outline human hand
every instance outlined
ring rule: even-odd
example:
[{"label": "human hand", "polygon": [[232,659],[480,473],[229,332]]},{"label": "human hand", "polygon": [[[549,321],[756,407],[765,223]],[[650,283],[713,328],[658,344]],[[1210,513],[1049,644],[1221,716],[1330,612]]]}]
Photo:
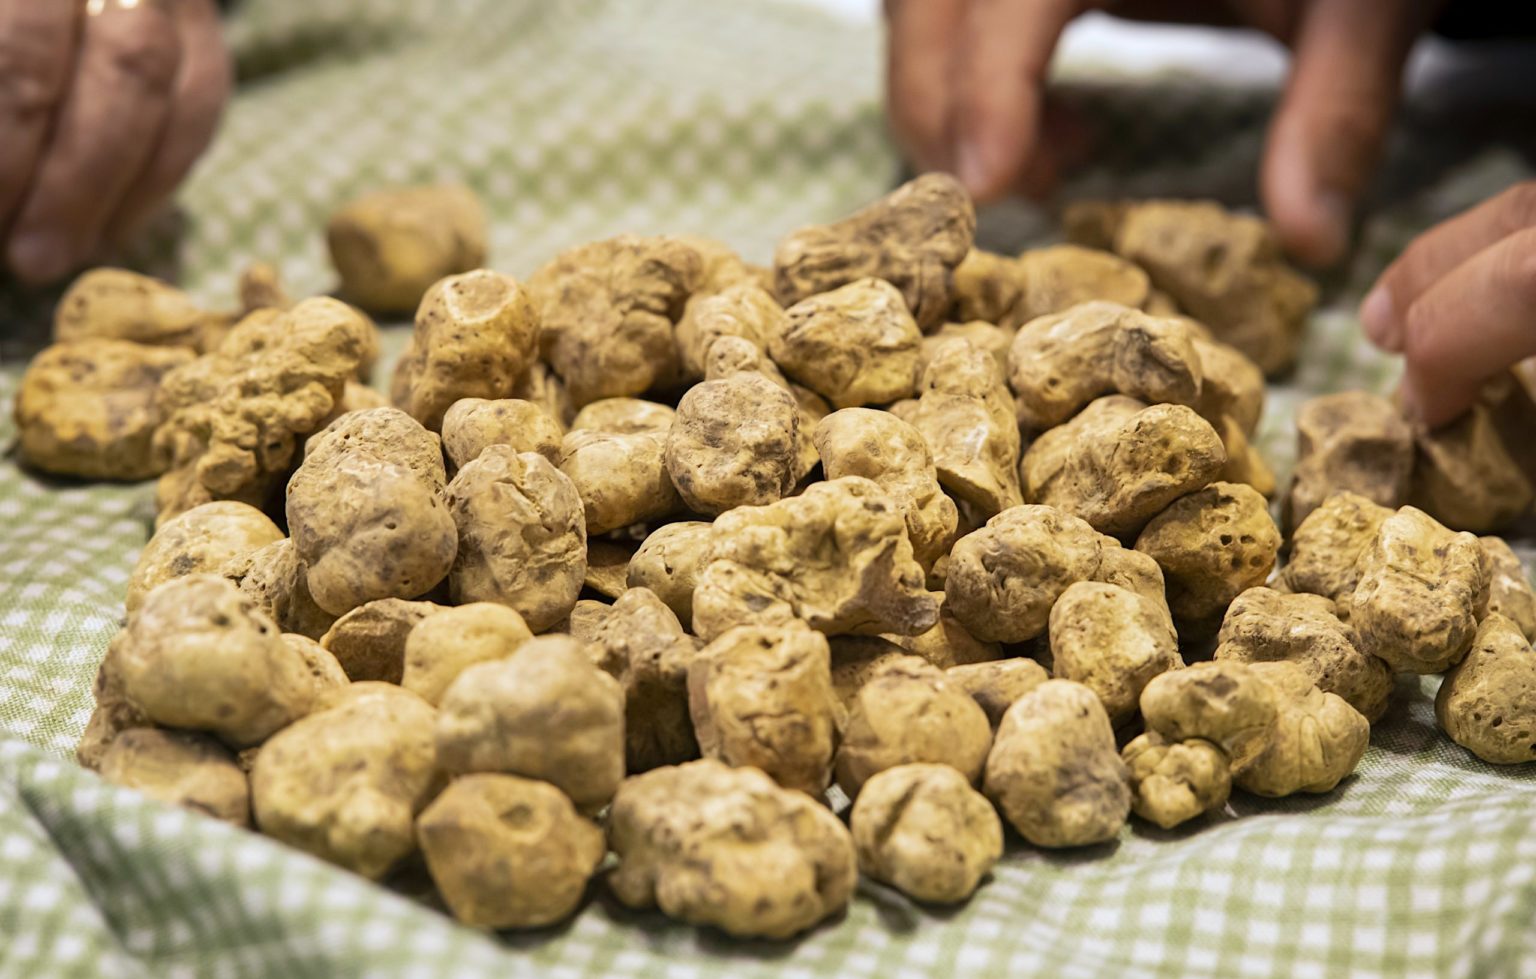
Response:
[{"label": "human hand", "polygon": [[231,85],[231,67],[212,0],[0,0],[0,167],[0,262],[20,281],[35,285],[57,280],[91,258],[102,244],[116,241],[147,218],[174,189],[209,142]]},{"label": "human hand", "polygon": [[1483,383],[1523,359],[1536,355],[1536,181],[1526,181],[1422,234],[1387,268],[1359,308],[1366,335],[1380,348],[1406,355],[1401,392],[1405,414],[1432,427],[1451,421],[1473,404]]},{"label": "human hand", "polygon": [[888,0],[888,112],[896,139],[919,167],[954,171],[978,199],[991,199],[1016,191],[1038,195],[1052,183],[1063,164],[1063,148],[1080,139],[1047,99],[1046,76],[1054,49],[1068,22],[1089,9],[1102,8],[1124,17],[1257,28],[1288,46],[1293,54],[1289,80],[1271,123],[1260,180],[1262,199],[1285,247],[1303,261],[1320,265],[1339,260],[1347,246],[1350,213],[1377,160],[1399,92],[1403,65],[1413,41],[1429,24],[1444,0]]}]

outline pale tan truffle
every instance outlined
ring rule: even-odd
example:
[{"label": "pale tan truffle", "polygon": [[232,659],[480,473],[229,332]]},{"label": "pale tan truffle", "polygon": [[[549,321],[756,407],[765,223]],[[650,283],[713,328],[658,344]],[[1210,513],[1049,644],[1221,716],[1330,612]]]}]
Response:
[{"label": "pale tan truffle", "polygon": [[1495,764],[1516,764],[1536,760],[1536,655],[1516,624],[1500,614],[1490,614],[1481,624],[1471,648],[1462,661],[1448,672],[1436,698],[1435,709],[1438,725],[1451,739],[1483,760]]},{"label": "pale tan truffle", "polygon": [[710,523],[698,521],[683,521],[663,525],[649,534],[630,560],[626,580],[630,588],[642,587],[650,589],[671,609],[685,626],[693,622],[693,596],[713,529]]},{"label": "pale tan truffle", "polygon": [[236,762],[233,754],[213,738],[195,732],[162,730],[146,727],[124,731],[113,740],[100,761],[100,773],[105,780],[139,791],[160,802],[184,807],[241,826],[250,824],[249,786],[246,775]]},{"label": "pale tan truffle", "polygon": [[753,766],[767,773],[781,785],[819,796],[830,783],[833,753],[846,716],[831,684],[830,653],[826,638],[803,625],[745,625],[728,630],[704,647],[688,667],[689,708],[702,754],[738,766]]},{"label": "pale tan truffle", "polygon": [[1406,506],[1382,522],[1373,542],[1359,557],[1359,581],[1352,596],[1350,619],[1363,650],[1385,660],[1395,671],[1425,674],[1442,672],[1459,662],[1471,645],[1489,599],[1489,581],[1478,539],[1467,533],[1453,533],[1416,508]]},{"label": "pale tan truffle", "polygon": [[543,357],[564,382],[574,404],[579,407],[602,398],[639,395],[677,380],[681,372],[673,327],[703,275],[703,258],[693,246],[674,238],[624,235],[564,251],[536,272],[528,284],[537,300],[542,325],[541,348]]},{"label": "pale tan truffle", "polygon": [[1195,663],[1186,668],[1165,672],[1148,683],[1141,694],[1140,707],[1148,730],[1174,742],[1199,738],[1217,745],[1230,760],[1233,771],[1241,771],[1265,751],[1279,714],[1281,696],[1253,666],[1233,661]]},{"label": "pale tan truffle", "polygon": [[683,502],[669,474],[665,458],[665,437],[652,432],[619,433],[575,428],[563,439],[560,470],[571,482],[582,500],[587,533],[594,536],[633,525],[663,519],[683,509]]},{"label": "pale tan truffle", "polygon": [[522,617],[511,608],[492,602],[475,602],[435,612],[423,618],[410,630],[405,645],[401,685],[436,706],[451,683],[467,668],[477,663],[501,659],[511,655],[533,636]]},{"label": "pale tan truffle", "polygon": [[461,468],[477,457],[488,445],[501,444],[509,445],[517,452],[536,452],[558,466],[563,431],[561,425],[541,407],[532,402],[513,398],[491,400],[472,397],[455,401],[444,414],[442,424],[442,443],[444,452],[455,469]]},{"label": "pale tan truffle", "polygon": [[769,338],[767,351],[788,377],[817,393],[839,408],[884,404],[912,395],[916,384],[921,334],[899,292],[890,283],[876,279],[861,279],[790,306],[780,330]]},{"label": "pale tan truffle", "polygon": [[864,408],[846,408],[829,414],[818,423],[813,440],[828,481],[852,475],[872,480],[901,508],[913,556],[926,569],[951,548],[958,523],[957,505],[941,490],[929,445],[920,431],[890,413]]},{"label": "pale tan truffle", "polygon": [[500,772],[547,780],[561,789],[584,811],[593,811],[609,801],[624,775],[624,693],[618,682],[599,668],[588,645],[568,636],[551,635],[524,642],[512,656],[478,663],[460,672],[442,696],[435,727],[438,766],[449,773]]},{"label": "pale tan truffle", "polygon": [[939,483],[949,492],[973,507],[986,519],[1005,509],[1022,503],[1018,472],[1021,443],[1010,394],[1004,382],[1002,371],[994,357],[964,340],[951,340],[934,347],[921,376],[915,409],[909,420],[930,446]]},{"label": "pale tan truffle", "polygon": [[1178,498],[1204,487],[1220,474],[1228,459],[1219,434],[1192,409],[1178,405],[1148,405],[1127,396],[1108,396],[1094,400],[1069,421],[1040,435],[1023,456],[1020,467],[1020,481],[1025,499],[1081,517],[1099,532],[1124,537],[1132,536]]},{"label": "pale tan truffle", "polygon": [[47,347],[32,359],[21,379],[13,407],[20,457],[30,467],[50,474],[91,479],[135,481],[160,475],[168,461],[151,453],[152,440],[163,415],[156,402],[156,393],[162,377],[194,360],[191,351],[173,347],[156,347],[114,339],[80,339]]},{"label": "pale tan truffle", "polygon": [[1182,320],[1156,318],[1113,302],[1090,302],[1027,322],[1018,332],[1009,351],[1009,384],[1015,394],[1017,417],[1022,428],[1039,431],[1061,424],[1095,398],[1116,393],[1130,396],[1150,404],[1163,403],[1193,406],[1201,401],[1203,376],[1192,329]]},{"label": "pale tan truffle", "polygon": [[1170,741],[1155,733],[1145,733],[1132,740],[1121,753],[1131,778],[1133,812],[1166,830],[1225,806],[1231,787],[1230,761],[1222,750],[1211,742],[1196,738],[1182,741]]},{"label": "pale tan truffle", "polygon": [[514,382],[536,357],[540,323],[526,289],[514,279],[493,271],[481,269],[441,279],[427,291],[416,314],[414,333],[397,366],[390,390],[394,403],[434,432],[441,429],[447,408],[462,398],[504,398],[510,396]]},{"label": "pale tan truffle", "polygon": [[1178,650],[1178,637],[1165,609],[1122,587],[1097,582],[1077,582],[1065,589],[1051,610],[1049,633],[1053,675],[1084,684],[1098,696],[1113,725],[1120,726],[1135,717],[1143,688],[1157,675],[1184,666]]},{"label": "pale tan truffle", "polygon": [[1016,830],[1034,845],[1045,847],[1086,846],[1117,837],[1131,809],[1131,795],[1127,770],[1116,749],[1113,730],[1099,700],[1088,688],[1068,680],[1047,680],[1020,698],[1006,712],[986,761],[984,791]]},{"label": "pale tan truffle", "polygon": [[986,798],[974,789],[962,774],[946,765],[917,763],[895,767],[876,774],[866,783],[852,809],[849,822],[862,872],[897,888],[919,901],[949,904],[967,899],[1003,852],[1002,823]]},{"label": "pale tan truffle", "polygon": [[579,814],[566,796],[548,783],[503,774],[477,774],[456,779],[417,819],[417,836],[431,876],[456,919],[470,926],[491,929],[544,927],[569,917],[581,903],[588,883],[606,852],[602,830]]},{"label": "pale tan truffle", "polygon": [[489,447],[461,469],[447,489],[448,508],[459,532],[457,555],[449,577],[450,594],[455,603],[492,601],[507,605],[519,613],[533,632],[545,631],[566,617],[577,599],[585,577],[587,530],[580,496],[573,482],[542,456],[532,453],[517,454],[510,446]]},{"label": "pale tan truffle", "polygon": [[58,344],[87,340],[116,340],[163,347],[198,348],[202,342],[207,315],[186,292],[160,280],[124,269],[101,267],[84,271],[60,297],[54,313],[53,338]]},{"label": "pale tan truffle", "polygon": [[827,808],[803,793],[781,788],[762,772],[707,759],[658,769],[625,781],[616,795],[608,819],[608,842],[620,862],[607,881],[618,901],[631,908],[658,908],[669,917],[690,923],[713,926],[737,937],[788,938],[843,910],[857,882],[857,861],[850,833]]},{"label": "pale tan truffle", "polygon": [[1248,485],[1217,482],[1177,500],[1148,523],[1136,540],[1136,549],[1156,559],[1167,581],[1168,603],[1177,622],[1199,629],[1215,623],[1238,593],[1264,582],[1273,568],[1282,538],[1268,511],[1267,501]]},{"label": "pale tan truffle", "polygon": [[228,580],[207,573],[176,578],[151,591],[129,621],[125,633],[112,652],[125,698],[147,718],[164,726],[211,732],[235,749],[257,744],[311,710],[317,692],[304,656],[284,641],[276,625]]},{"label": "pale tan truffle", "polygon": [[774,256],[774,283],[779,297],[787,305],[861,279],[872,276],[892,284],[924,330],[939,326],[951,304],[953,272],[971,249],[977,219],[969,197],[958,181],[947,174],[931,173],[920,176],[837,223],[799,229],[781,242]]},{"label": "pale tan truffle", "polygon": [[1322,596],[1306,594],[1281,594],[1263,586],[1246,590],[1229,606],[1220,631],[1214,659],[1251,663],[1281,661],[1295,663],[1324,692],[1337,694],[1372,722],[1379,720],[1386,711],[1393,689],[1393,673],[1385,662],[1358,649],[1354,632],[1335,615],[1333,603]]},{"label": "pale tan truffle", "polygon": [[914,560],[899,507],[872,482],[857,476],[812,484],[803,494],[763,507],[740,507],[717,518],[694,597],[694,632],[709,640],[733,626],[750,622],[783,622],[797,617],[826,634],[920,633],[936,623],[939,603],[924,589],[924,572]]},{"label": "pale tan truffle", "polygon": [[472,191],[465,186],[448,184],[385,189],[368,193],[347,203],[331,216],[326,230],[329,253],[341,280],[343,294],[362,307],[379,313],[398,313],[412,310],[432,285],[443,277],[477,268],[485,262],[487,230],[484,209]]},{"label": "pale tan truffle", "polygon": [[913,762],[933,762],[951,765],[973,784],[980,776],[992,741],[990,724],[980,706],[963,690],[949,683],[943,670],[904,658],[882,665],[854,693],[847,724],[834,761],[837,784],[850,796],[856,796],[870,776],[892,767]]},{"label": "pale tan truffle", "polygon": [[792,491],[797,479],[799,456],[799,408],[789,391],[759,374],[744,372],[694,385],[679,401],[677,414],[666,437],[663,458],[669,479],[689,511],[715,515],[738,506],[771,504]]},{"label": "pale tan truffle", "polygon": [[432,738],[434,712],[430,706],[410,692],[389,684],[364,682],[337,691],[316,712],[284,729],[261,747],[250,774],[255,823],[263,833],[371,879],[379,879],[415,849],[413,818],[428,802],[437,783]]}]

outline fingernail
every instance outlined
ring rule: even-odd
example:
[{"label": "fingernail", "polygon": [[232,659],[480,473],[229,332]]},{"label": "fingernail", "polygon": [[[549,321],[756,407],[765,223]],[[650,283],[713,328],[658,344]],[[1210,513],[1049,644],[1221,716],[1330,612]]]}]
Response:
[{"label": "fingernail", "polygon": [[48,231],[23,232],[13,238],[7,250],[7,263],[17,278],[30,283],[43,284],[59,279],[69,272],[73,259],[68,243],[62,235]]},{"label": "fingernail", "polygon": [[1359,315],[1365,334],[1376,346],[1387,352],[1397,353],[1402,351],[1402,337],[1394,302],[1389,290],[1384,285],[1377,285],[1367,295],[1360,305]]}]

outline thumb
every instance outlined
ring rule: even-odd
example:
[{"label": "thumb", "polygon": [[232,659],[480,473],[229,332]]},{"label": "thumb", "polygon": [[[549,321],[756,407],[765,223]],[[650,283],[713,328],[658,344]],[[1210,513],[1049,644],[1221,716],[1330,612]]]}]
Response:
[{"label": "thumb", "polygon": [[1303,15],[1293,41],[1293,63],[1287,85],[1270,127],[1260,183],[1266,208],[1286,248],[1309,265],[1328,265],[1341,258],[1348,244],[1350,214],[1378,159],[1400,91],[1403,64],[1415,38],[1428,22],[1432,5],[1427,0],[1313,0]]}]

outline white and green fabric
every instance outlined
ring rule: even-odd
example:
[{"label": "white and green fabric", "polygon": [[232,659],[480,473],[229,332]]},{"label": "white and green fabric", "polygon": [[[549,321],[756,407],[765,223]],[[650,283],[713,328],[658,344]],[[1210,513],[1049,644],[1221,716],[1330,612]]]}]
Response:
[{"label": "white and green fabric", "polygon": [[[789,944],[745,943],[620,908],[597,882],[586,908],[567,925],[531,934],[485,935],[460,928],[427,901],[418,869],[386,890],[251,833],[149,802],[76,767],[70,754],[91,708],[90,679],[121,614],[124,584],[150,518],[150,488],[61,484],[0,461],[0,977],[527,975],[598,977],[1055,975],[1060,976],[1527,976],[1536,974],[1536,782],[1528,769],[1493,769],[1446,741],[1432,722],[1433,679],[1405,681],[1356,776],[1328,795],[1270,802],[1239,794],[1223,816],[1169,833],[1133,824],[1114,845],[1057,854],[1013,842],[989,883],[963,908],[936,912],[866,884],[845,916]],[[494,212],[493,264],[522,275],[561,247],[623,231],[711,233],[760,261],[792,226],[838,216],[889,188],[899,170],[881,123],[878,33],[782,2],[683,0],[251,0],[231,16],[243,84],[217,144],[181,197],[181,210],[135,256],[141,266],[175,277],[210,304],[229,304],[237,271],[252,258],[276,262],[295,293],[330,287],[319,227],[334,204],[373,185],[453,178],[475,185]],[[1409,108],[1356,264],[1329,287],[1299,370],[1272,398],[1261,441],[1283,469],[1296,400],[1323,389],[1388,386],[1395,370],[1359,341],[1351,311],[1362,287],[1412,232],[1526,174],[1517,158],[1488,148],[1489,121],[1444,105]],[[1162,77],[1132,91],[1107,65],[1067,64],[1079,103],[1106,135],[1104,162],[1068,187],[1073,194],[1212,194],[1237,204],[1246,199],[1270,93]],[[11,442],[10,405],[29,340],[47,335],[47,301],[0,295],[0,441]],[[1015,208],[985,216],[987,242],[1014,248],[1049,222]]]}]

